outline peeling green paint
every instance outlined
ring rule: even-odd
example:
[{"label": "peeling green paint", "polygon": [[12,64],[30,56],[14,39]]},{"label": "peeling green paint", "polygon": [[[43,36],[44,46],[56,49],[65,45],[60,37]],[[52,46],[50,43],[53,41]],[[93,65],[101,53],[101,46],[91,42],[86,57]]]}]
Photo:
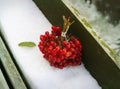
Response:
[{"label": "peeling green paint", "polygon": [[71,7],[74,11],[74,12],[78,17],[80,14],[80,12],[72,6]]},{"label": "peeling green paint", "polygon": [[92,30],[93,35],[98,37],[98,36],[95,31]]},{"label": "peeling green paint", "polygon": [[85,25],[86,26],[90,28],[91,29],[92,29],[92,25],[91,27],[90,23],[88,23],[88,21],[84,18],[83,17],[82,21]]}]

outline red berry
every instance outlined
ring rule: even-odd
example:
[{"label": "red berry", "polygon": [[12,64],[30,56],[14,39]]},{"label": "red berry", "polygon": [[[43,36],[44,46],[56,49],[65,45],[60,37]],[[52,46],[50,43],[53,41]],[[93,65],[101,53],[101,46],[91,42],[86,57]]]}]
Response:
[{"label": "red berry", "polygon": [[52,34],[56,36],[60,36],[61,34],[61,28],[56,26],[52,26]]},{"label": "red berry", "polygon": [[45,35],[49,36],[49,32],[47,31],[46,30]]},{"label": "red berry", "polygon": [[66,57],[70,57],[72,54],[70,51],[66,53]]},{"label": "red berry", "polygon": [[40,50],[43,54],[44,58],[50,63],[50,65],[61,69],[67,66],[73,66],[80,65],[81,63],[81,59],[82,53],[81,55],[82,47],[82,46],[79,40],[78,40],[74,37],[72,36],[69,40],[67,39],[62,39],[61,41],[60,37],[61,39],[61,28],[56,26],[52,26],[52,30],[50,34],[48,31],[44,33],[46,34],[40,36],[40,41],[38,45],[38,46]]},{"label": "red berry", "polygon": [[65,47],[63,50],[62,48],[62,54],[65,55],[67,51]]},{"label": "red berry", "polygon": [[43,41],[44,41],[44,35],[40,35],[40,40]]}]

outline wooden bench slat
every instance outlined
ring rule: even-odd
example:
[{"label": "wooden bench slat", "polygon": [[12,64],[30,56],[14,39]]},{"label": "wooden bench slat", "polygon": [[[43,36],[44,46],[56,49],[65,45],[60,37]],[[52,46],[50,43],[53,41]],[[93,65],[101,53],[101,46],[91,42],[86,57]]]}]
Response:
[{"label": "wooden bench slat", "polygon": [[9,89],[9,88],[5,79],[1,70],[0,68],[0,89]]},{"label": "wooden bench slat", "polygon": [[18,71],[17,70],[17,69],[14,63],[13,62],[11,57],[8,51],[7,50],[7,49],[4,44],[4,41],[3,43],[1,36],[0,39],[0,59],[4,68],[5,68],[6,73],[7,73],[10,80],[12,84],[15,89],[27,89]]}]

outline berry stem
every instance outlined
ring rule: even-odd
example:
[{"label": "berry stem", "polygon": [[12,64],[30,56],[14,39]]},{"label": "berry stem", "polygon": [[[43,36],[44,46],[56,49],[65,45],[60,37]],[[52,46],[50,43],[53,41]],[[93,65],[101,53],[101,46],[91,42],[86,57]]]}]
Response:
[{"label": "berry stem", "polygon": [[67,38],[66,35],[70,26],[71,25],[75,22],[74,21],[70,22],[70,17],[66,18],[63,14],[63,28],[61,36],[65,38]]}]

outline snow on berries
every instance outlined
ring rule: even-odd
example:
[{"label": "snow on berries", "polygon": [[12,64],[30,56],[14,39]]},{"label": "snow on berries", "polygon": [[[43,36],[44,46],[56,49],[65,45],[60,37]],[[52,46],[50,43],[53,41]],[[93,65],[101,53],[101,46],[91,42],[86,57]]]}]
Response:
[{"label": "snow on berries", "polygon": [[38,46],[40,50],[43,54],[43,56],[50,64],[50,65],[61,69],[68,66],[76,66],[81,64],[82,50],[82,46],[80,41],[73,36],[69,37],[67,35],[67,31],[69,27],[72,23],[70,22],[70,18],[66,19],[64,15],[63,17],[64,25],[63,24],[63,29],[62,29],[58,26],[52,26],[51,28],[51,32],[46,31],[44,35],[40,35],[40,41],[38,45]]}]

